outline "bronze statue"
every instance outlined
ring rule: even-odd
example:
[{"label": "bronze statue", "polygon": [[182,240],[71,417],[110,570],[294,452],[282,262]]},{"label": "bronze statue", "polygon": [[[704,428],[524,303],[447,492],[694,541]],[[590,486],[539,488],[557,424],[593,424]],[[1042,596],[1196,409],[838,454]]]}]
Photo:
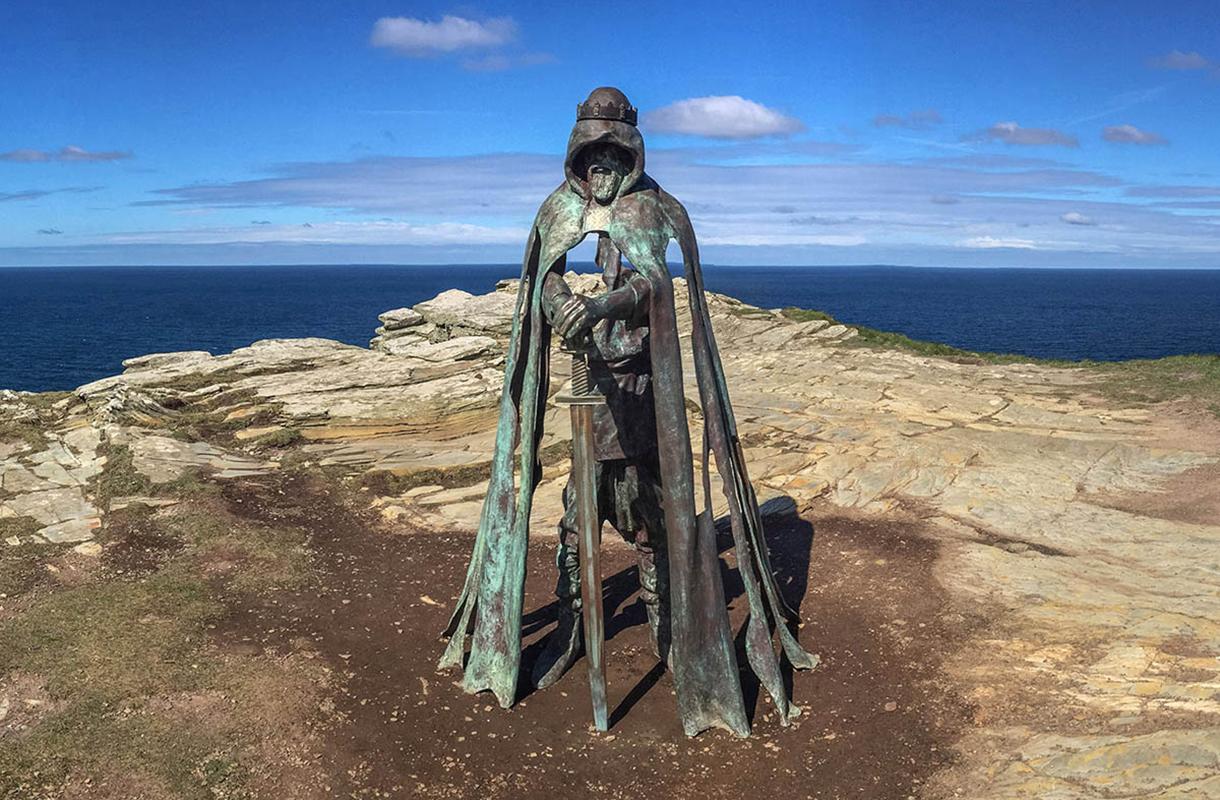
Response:
[{"label": "bronze statue", "polygon": [[[789,627],[797,619],[780,594],[770,564],[756,499],[749,481],[708,312],[695,237],[685,209],[644,172],[644,144],[636,125],[637,112],[618,89],[598,88],[579,106],[565,161],[566,179],[540,207],[526,247],[515,319],[510,340],[491,477],[465,585],[445,634],[451,636],[440,666],[462,666],[467,632],[473,634],[463,684],[468,693],[491,689],[505,708],[515,701],[520,664],[525,565],[532,495],[541,474],[538,452],[547,395],[551,332],[557,332],[574,359],[574,384],[586,380],[597,396],[595,404],[577,387],[567,400],[590,411],[572,414],[575,427],[588,418],[589,452],[582,455],[580,430],[574,430],[574,473],[564,493],[565,515],[559,526],[559,619],[531,676],[539,688],[553,683],[580,656],[582,607],[594,676],[594,705],[599,727],[605,729],[604,695],[598,709],[599,634],[600,588],[582,580],[576,540],[585,525],[584,546],[596,551],[596,530],[607,520],[637,549],[642,589],[656,654],[671,665],[683,727],[690,736],[717,725],[744,737],[749,731],[727,612],[711,508],[711,453],[723,483],[740,570],[750,608],[745,637],[747,660],[774,702],[784,724],[799,712],[786,695],[771,631],[777,631],[782,652],[795,668],[811,668],[818,660],[801,648]],[[671,238],[680,243],[692,318],[691,342],[704,421],[700,508],[697,504],[673,287],[664,254]],[[567,252],[591,233],[598,236],[597,261],[608,291],[592,298],[571,293],[563,279]]]}]

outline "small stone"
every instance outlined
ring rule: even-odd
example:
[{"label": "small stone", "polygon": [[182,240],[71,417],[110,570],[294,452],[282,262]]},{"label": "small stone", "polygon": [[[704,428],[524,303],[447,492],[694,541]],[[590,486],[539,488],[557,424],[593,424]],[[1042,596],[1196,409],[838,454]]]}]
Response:
[{"label": "small stone", "polygon": [[897,703],[892,701],[885,704],[884,709],[887,712],[893,712],[897,710]]},{"label": "small stone", "polygon": [[72,550],[79,554],[90,557],[98,557],[102,552],[102,546],[98,542],[92,541],[88,541],[77,545]]}]

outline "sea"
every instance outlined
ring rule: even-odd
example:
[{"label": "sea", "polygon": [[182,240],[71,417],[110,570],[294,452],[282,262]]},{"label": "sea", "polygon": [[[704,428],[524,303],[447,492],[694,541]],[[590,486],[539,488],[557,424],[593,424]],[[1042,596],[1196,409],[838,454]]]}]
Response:
[{"label": "sea", "polygon": [[[373,334],[379,312],[423,301],[450,287],[480,294],[492,290],[497,280],[518,275],[518,265],[424,265],[0,268],[0,388],[34,391],[65,390],[121,371],[123,359],[154,352],[202,350],[220,354],[264,338],[323,337],[364,346]],[[877,266],[706,266],[706,287],[762,307],[801,307],[826,311],[840,320],[973,350],[1062,359],[1120,360],[1197,353],[1220,353],[1220,270],[945,268]]]}]

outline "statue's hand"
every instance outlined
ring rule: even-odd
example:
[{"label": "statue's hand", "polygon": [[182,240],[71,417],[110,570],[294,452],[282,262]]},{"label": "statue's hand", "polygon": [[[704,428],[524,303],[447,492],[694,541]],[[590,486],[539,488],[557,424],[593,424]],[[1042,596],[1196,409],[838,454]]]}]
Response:
[{"label": "statue's hand", "polygon": [[574,294],[563,305],[556,316],[554,327],[556,331],[561,337],[570,342],[579,341],[588,333],[600,318],[598,305],[595,300],[579,294]]}]

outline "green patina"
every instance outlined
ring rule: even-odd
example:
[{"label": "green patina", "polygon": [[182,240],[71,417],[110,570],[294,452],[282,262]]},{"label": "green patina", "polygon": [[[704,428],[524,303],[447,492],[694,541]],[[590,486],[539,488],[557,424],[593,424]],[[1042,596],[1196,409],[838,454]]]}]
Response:
[{"label": "green patina", "polygon": [[[749,726],[725,601],[711,507],[711,452],[725,489],[740,570],[751,612],[744,634],[748,663],[773,699],[784,723],[795,714],[783,682],[772,630],[778,633],[782,653],[798,668],[812,667],[817,661],[799,646],[788,627],[797,619],[778,592],[762,534],[761,518],[740,449],[728,392],[710,324],[695,236],[685,209],[644,173],[644,141],[627,115],[625,99],[577,122],[569,142],[565,182],[544,201],[529,235],[506,364],[496,440],[487,493],[467,577],[446,634],[451,637],[440,666],[464,668],[464,688],[471,693],[491,689],[504,707],[515,702],[521,653],[521,625],[528,526],[534,490],[542,473],[539,452],[548,381],[551,329],[542,308],[545,275],[566,270],[566,253],[591,233],[606,237],[649,285],[648,320],[658,453],[663,480],[663,507],[670,563],[668,610],[672,639],[671,660],[682,725],[690,736],[715,725],[748,736]],[[707,435],[702,462],[702,504],[698,501],[683,383],[680,340],[672,283],[665,256],[669,241],[678,241],[690,289],[691,341]],[[631,164],[615,195],[603,203],[578,167],[586,148],[609,145],[629,153]],[[616,90],[598,89],[581,110],[603,97],[622,97]],[[472,635],[468,659],[464,658],[467,633]]]}]

